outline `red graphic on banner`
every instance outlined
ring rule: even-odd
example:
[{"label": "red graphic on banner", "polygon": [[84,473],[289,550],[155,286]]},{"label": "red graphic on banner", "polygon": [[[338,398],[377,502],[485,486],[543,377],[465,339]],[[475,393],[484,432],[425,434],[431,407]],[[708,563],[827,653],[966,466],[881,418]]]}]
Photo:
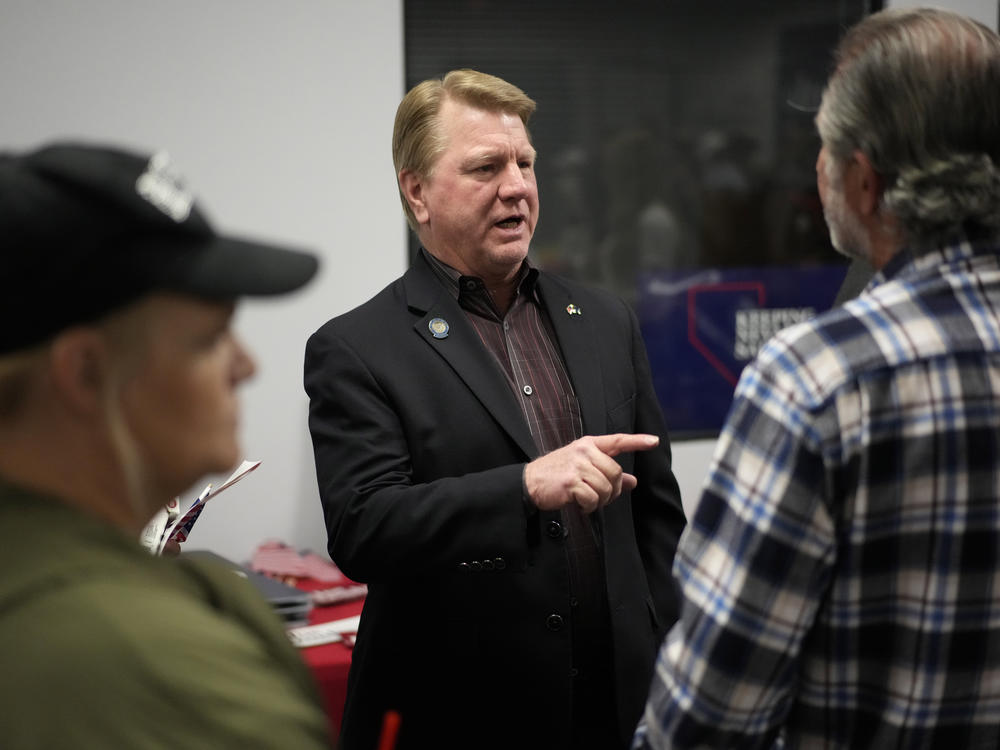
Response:
[{"label": "red graphic on banner", "polygon": [[687,330],[689,342],[725,380],[735,387],[738,381],[738,375],[733,373],[711,350],[705,343],[700,340],[697,330],[696,299],[699,294],[718,292],[756,292],[758,307],[764,307],[766,299],[766,292],[765,285],[760,282],[725,282],[716,284],[692,285],[687,291],[687,313],[688,323]]}]

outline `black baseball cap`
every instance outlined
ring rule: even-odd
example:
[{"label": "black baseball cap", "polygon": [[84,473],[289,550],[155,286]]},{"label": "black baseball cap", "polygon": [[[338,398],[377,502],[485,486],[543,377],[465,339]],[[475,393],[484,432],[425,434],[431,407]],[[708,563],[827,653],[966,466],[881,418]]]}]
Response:
[{"label": "black baseball cap", "polygon": [[61,141],[24,153],[0,152],[0,353],[16,351],[41,342],[70,325],[92,321],[153,291],[169,291],[218,300],[282,294],[303,287],[316,273],[319,261],[311,252],[217,234],[165,153],[141,154],[111,146]]}]

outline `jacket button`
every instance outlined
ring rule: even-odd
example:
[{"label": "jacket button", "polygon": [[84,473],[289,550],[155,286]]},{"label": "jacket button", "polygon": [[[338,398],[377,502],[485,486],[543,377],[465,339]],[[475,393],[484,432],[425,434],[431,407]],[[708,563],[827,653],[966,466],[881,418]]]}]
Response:
[{"label": "jacket button", "polygon": [[494,561],[495,567],[497,571],[506,569],[506,563],[504,557],[497,557]]},{"label": "jacket button", "polygon": [[472,561],[470,565],[472,572],[480,572],[482,569],[482,565],[480,561]]},{"label": "jacket button", "polygon": [[483,569],[487,571],[492,571],[495,567],[494,561],[489,559],[482,561]]},{"label": "jacket button", "polygon": [[546,534],[553,539],[559,539],[563,538],[564,534],[562,525],[557,521],[548,521],[546,529]]},{"label": "jacket button", "polygon": [[458,566],[460,571],[464,573],[468,573],[470,571],[470,567],[468,563],[464,562],[460,562]]},{"label": "jacket button", "polygon": [[548,616],[546,620],[546,626],[550,631],[557,632],[563,629],[564,623],[562,616],[554,613]]}]

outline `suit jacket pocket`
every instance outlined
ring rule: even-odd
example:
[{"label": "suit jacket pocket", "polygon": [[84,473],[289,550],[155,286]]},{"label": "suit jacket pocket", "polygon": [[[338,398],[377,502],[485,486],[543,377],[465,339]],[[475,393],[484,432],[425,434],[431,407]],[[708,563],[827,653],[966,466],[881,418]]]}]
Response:
[{"label": "suit jacket pocket", "polygon": [[630,433],[634,431],[635,419],[635,404],[636,398],[634,393],[627,399],[610,409],[608,413],[608,433]]}]

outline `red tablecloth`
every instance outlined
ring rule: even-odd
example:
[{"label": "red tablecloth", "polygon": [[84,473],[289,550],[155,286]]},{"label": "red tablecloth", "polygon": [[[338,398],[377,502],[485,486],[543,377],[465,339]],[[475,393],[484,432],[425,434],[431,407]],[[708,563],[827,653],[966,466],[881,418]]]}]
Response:
[{"label": "red tablecloth", "polygon": [[[347,678],[353,650],[341,642],[335,642],[301,649],[300,652],[316,678],[331,725],[332,737],[337,737],[343,716],[343,711],[346,694]],[[310,613],[309,624],[323,623],[359,615],[363,606],[363,598],[342,604],[323,606],[315,606]]]}]

